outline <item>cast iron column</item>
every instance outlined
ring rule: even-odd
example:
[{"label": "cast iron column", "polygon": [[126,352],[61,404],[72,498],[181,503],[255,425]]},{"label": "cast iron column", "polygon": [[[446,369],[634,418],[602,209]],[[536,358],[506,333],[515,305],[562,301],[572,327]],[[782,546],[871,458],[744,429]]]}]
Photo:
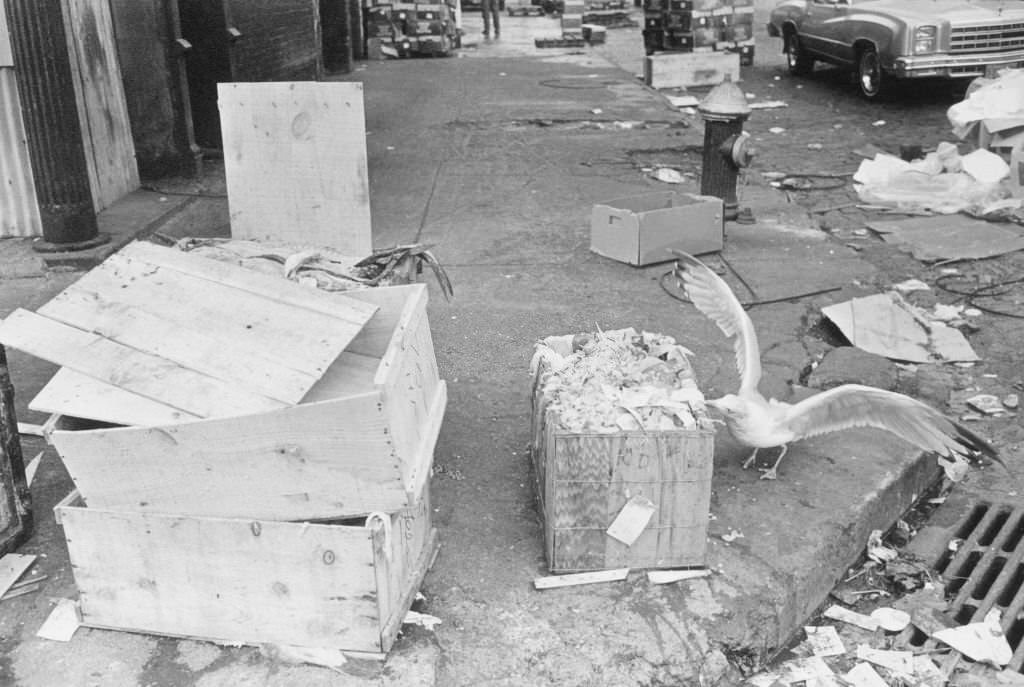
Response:
[{"label": "cast iron column", "polygon": [[60,0],[5,0],[16,75],[43,232],[43,241],[34,244],[37,250],[44,252],[79,250],[106,242],[109,236],[99,234],[94,209],[72,75],[71,64]]},{"label": "cast iron column", "polygon": [[29,536],[32,524],[31,497],[27,483],[14,405],[14,391],[8,369],[5,348],[0,344],[0,556],[16,549]]}]

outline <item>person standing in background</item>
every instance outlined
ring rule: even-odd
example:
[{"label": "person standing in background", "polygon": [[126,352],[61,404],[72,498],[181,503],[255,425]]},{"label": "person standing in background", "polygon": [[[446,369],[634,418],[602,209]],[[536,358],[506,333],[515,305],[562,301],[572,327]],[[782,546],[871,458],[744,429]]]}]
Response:
[{"label": "person standing in background", "polygon": [[484,25],[483,34],[486,38],[490,36],[490,28],[493,19],[494,37],[497,38],[500,34],[499,13],[500,15],[500,0],[481,0],[481,11]]}]

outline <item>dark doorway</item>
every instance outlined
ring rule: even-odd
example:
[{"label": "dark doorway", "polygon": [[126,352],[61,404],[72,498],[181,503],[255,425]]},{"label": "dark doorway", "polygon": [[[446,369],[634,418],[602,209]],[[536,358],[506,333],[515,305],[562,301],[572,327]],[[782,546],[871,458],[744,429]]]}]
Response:
[{"label": "dark doorway", "polygon": [[322,37],[323,61],[325,70],[332,73],[347,73],[351,71],[353,55],[352,33],[350,25],[350,15],[347,0],[319,0]]},{"label": "dark doorway", "polygon": [[179,0],[179,7],[182,36],[193,45],[186,56],[192,117],[196,143],[203,148],[220,149],[222,145],[219,113],[217,105],[217,83],[233,81],[225,10],[223,0]]}]

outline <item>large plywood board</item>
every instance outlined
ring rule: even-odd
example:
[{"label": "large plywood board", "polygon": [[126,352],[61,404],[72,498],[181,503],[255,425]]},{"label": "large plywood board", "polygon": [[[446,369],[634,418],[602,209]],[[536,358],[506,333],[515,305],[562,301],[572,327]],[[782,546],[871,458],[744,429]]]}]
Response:
[{"label": "large plywood board", "polygon": [[333,248],[350,255],[368,255],[372,249],[371,226],[362,83],[277,82],[273,83],[220,83],[218,91],[232,236],[237,238],[266,239]]}]

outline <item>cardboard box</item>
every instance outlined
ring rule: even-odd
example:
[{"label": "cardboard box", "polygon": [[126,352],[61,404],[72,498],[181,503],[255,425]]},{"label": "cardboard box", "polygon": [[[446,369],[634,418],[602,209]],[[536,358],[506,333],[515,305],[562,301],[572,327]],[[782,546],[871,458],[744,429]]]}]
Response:
[{"label": "cardboard box", "polygon": [[679,249],[692,254],[720,251],[723,247],[724,227],[723,201],[716,197],[687,194],[664,191],[617,199],[594,206],[591,219],[591,250],[606,257],[637,266],[666,261],[674,259],[671,249]]},{"label": "cardboard box", "polygon": [[431,523],[429,489],[423,489],[423,498],[410,508],[391,514],[341,523],[284,522],[246,518],[219,518],[84,507],[74,493],[55,508],[55,515],[66,535],[84,626],[201,639],[230,644],[265,644],[381,655],[389,651],[437,549],[437,534]]}]

